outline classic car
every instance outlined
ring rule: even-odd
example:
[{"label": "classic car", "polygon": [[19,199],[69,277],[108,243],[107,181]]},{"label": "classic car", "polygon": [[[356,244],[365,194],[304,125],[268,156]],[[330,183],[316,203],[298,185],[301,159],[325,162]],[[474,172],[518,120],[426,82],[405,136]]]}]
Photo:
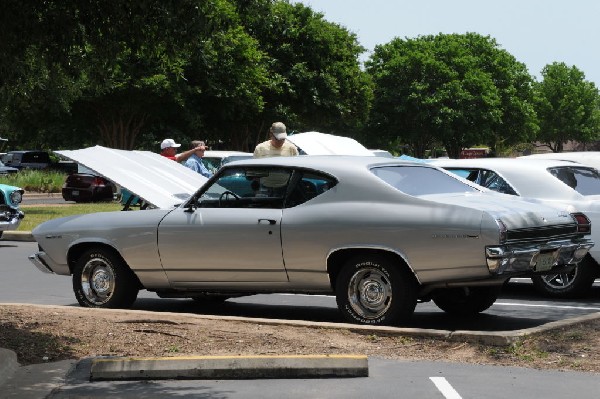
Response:
[{"label": "classic car", "polygon": [[[541,275],[571,270],[594,245],[588,236],[592,225],[583,213],[570,213],[489,191],[436,167],[380,157],[308,156],[267,158],[233,162],[223,166],[215,176],[190,190],[193,175],[202,176],[157,154],[97,148],[60,152],[99,172],[148,200],[153,205],[146,210],[82,215],[51,220],[37,226],[32,232],[40,249],[29,258],[41,271],[72,276],[74,291],[79,304],[86,307],[118,308],[131,306],[142,288],[163,297],[206,298],[212,296],[223,298],[260,293],[292,293],[335,294],[340,311],[347,321],[375,325],[401,323],[412,316],[417,302],[431,300],[446,312],[472,316],[489,308],[497,298],[502,284],[511,277]],[[117,173],[122,167],[139,175]],[[137,178],[145,176],[148,184],[141,184]],[[127,167],[139,160],[139,169]],[[147,191],[137,193],[134,184]]]},{"label": "classic car", "polygon": [[[569,212],[580,211],[586,214],[594,224],[600,222],[600,174],[596,169],[576,163],[557,160],[524,158],[515,159],[503,158],[483,158],[479,159],[445,160],[433,160],[433,164],[439,166],[492,190],[503,193],[536,199],[543,203],[561,206]],[[550,296],[568,298],[578,297],[588,293],[595,279],[600,277],[600,247],[594,247],[574,271],[533,277],[533,282],[538,291]],[[600,230],[594,228],[591,237],[596,243],[600,238]]]},{"label": "classic car", "polygon": [[24,190],[18,187],[8,185],[4,184],[0,184],[0,237],[2,237],[4,231],[12,230],[16,230],[24,217],[24,213],[19,208],[19,204],[21,203]]}]

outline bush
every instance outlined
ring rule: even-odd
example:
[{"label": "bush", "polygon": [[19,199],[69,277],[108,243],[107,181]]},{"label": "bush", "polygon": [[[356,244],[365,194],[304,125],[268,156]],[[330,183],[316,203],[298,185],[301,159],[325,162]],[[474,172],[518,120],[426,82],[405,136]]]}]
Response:
[{"label": "bush", "polygon": [[0,177],[0,183],[20,187],[28,192],[60,193],[64,182],[66,178],[66,173],[62,172],[47,170],[23,170],[16,173]]}]

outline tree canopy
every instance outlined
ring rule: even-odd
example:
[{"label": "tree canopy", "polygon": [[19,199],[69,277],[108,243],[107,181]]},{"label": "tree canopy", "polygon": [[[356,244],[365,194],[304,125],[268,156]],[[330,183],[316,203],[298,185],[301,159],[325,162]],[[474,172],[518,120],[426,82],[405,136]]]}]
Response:
[{"label": "tree canopy", "polygon": [[535,116],[532,105],[531,77],[524,66],[489,37],[473,33],[461,34],[443,34],[407,39],[397,38],[386,44],[377,46],[371,60],[367,62],[367,70],[372,77],[374,85],[374,99],[370,122],[371,138],[389,142],[399,138],[410,145],[415,155],[423,156],[425,150],[435,142],[442,142],[451,157],[458,157],[461,149],[478,144],[488,144],[495,148],[501,143],[518,142],[531,136],[535,129]]},{"label": "tree canopy", "polygon": [[600,95],[598,90],[592,82],[586,81],[584,73],[575,66],[570,67],[563,63],[556,62],[545,66],[542,72],[542,81],[535,84],[535,91],[536,97],[535,108],[540,121],[540,129],[537,139],[555,152],[562,152],[564,144],[571,140],[587,143],[600,138]]},{"label": "tree canopy", "polygon": [[100,143],[111,147],[127,149],[152,146],[166,135],[182,140],[201,138],[235,149],[251,149],[273,120],[281,120],[297,130],[312,128],[344,130],[357,127],[366,116],[370,92],[365,74],[359,69],[358,54],[363,51],[354,35],[303,5],[273,0],[218,0],[207,2],[200,0],[145,0],[122,2],[91,0],[72,2],[49,0],[43,2],[7,0],[3,6],[3,29],[0,34],[0,48],[7,57],[0,60],[0,100],[1,134],[22,147],[28,146],[40,148],[75,147]]}]

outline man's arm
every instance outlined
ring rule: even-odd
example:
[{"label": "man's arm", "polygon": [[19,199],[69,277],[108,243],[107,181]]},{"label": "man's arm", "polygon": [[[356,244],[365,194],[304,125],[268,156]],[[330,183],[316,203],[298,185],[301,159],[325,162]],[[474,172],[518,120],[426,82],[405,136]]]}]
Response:
[{"label": "man's arm", "polygon": [[193,148],[194,149],[187,150],[176,155],[176,161],[179,162],[183,162],[185,161],[199,149],[202,148],[200,146]]}]

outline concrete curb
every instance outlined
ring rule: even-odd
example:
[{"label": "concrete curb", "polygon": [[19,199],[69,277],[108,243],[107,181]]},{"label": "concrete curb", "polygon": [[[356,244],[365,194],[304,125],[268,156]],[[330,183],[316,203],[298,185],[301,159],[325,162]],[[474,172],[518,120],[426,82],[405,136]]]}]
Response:
[{"label": "concrete curb", "polygon": [[17,356],[15,352],[11,350],[0,348],[0,386],[6,382],[15,372],[18,368],[19,364],[17,360]]},{"label": "concrete curb", "polygon": [[319,355],[317,356],[204,356],[182,357],[142,358],[97,358],[92,360],[90,376],[90,381],[121,380],[198,379],[267,379],[302,378],[339,378],[368,377],[368,360],[366,355]]},{"label": "concrete curb", "polygon": [[1,238],[0,237],[0,241],[11,241],[30,242],[34,242],[35,240],[31,232],[29,231],[4,231]]}]

